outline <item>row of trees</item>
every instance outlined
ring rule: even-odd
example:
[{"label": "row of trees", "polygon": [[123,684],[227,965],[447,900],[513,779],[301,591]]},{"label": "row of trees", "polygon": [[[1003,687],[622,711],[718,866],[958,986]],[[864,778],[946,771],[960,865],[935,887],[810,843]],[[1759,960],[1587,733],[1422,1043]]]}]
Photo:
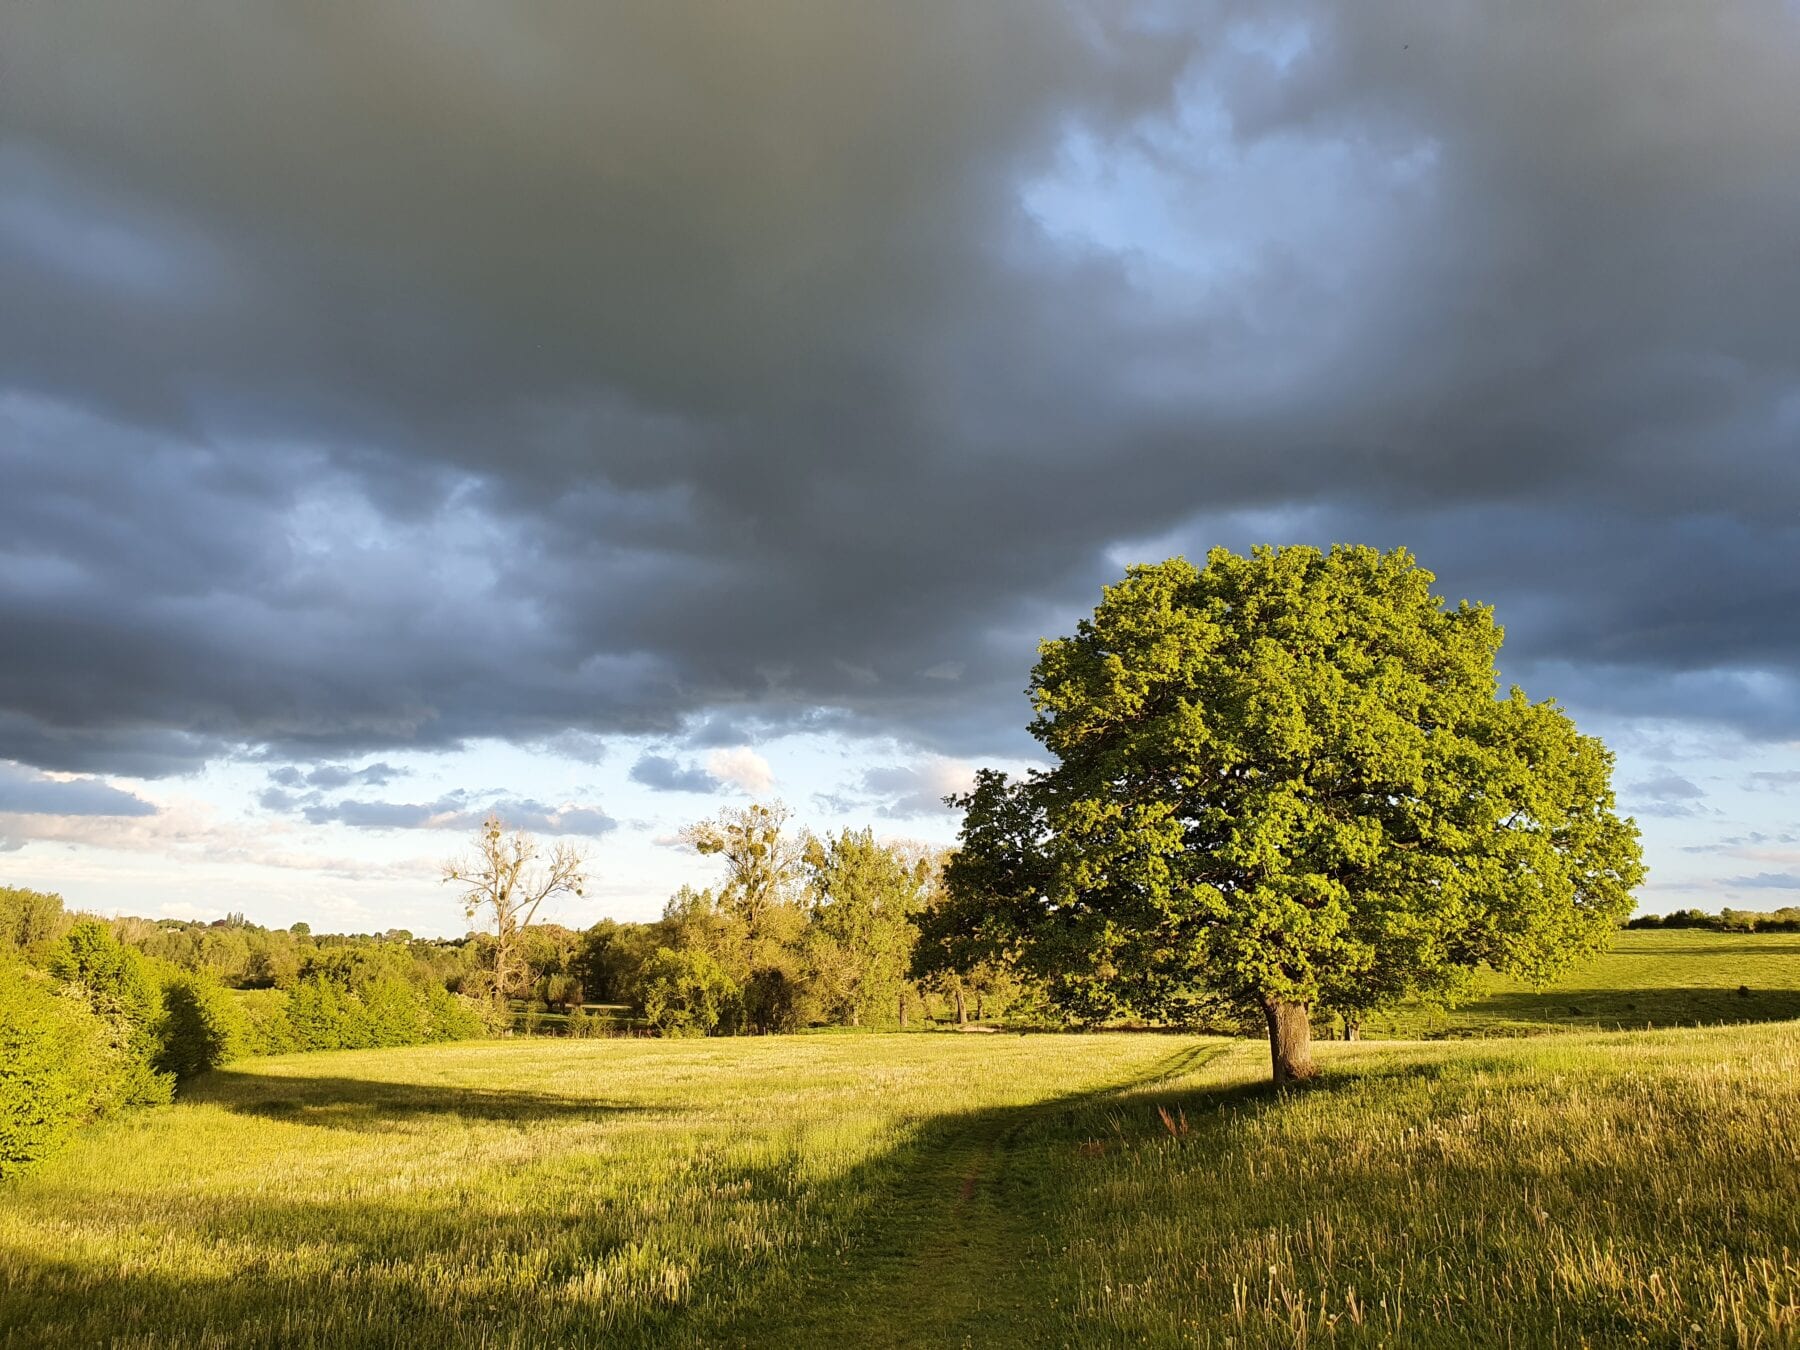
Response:
[{"label": "row of trees", "polygon": [[1675,911],[1665,915],[1646,915],[1633,918],[1625,927],[1632,929],[1695,929],[1734,933],[1771,932],[1800,932],[1800,907],[1789,906],[1770,911],[1751,911],[1725,907],[1717,915],[1696,909]]},{"label": "row of trees", "polygon": [[[585,934],[533,923],[546,901],[583,890],[582,858],[486,821],[471,858],[444,869],[488,934],[457,944],[391,944],[444,989],[579,1005],[585,998],[630,1004],[668,1033],[771,1032],[815,1023],[904,1024],[932,991],[963,1000],[971,986],[1047,1003],[1071,1021],[1262,1019],[1277,1083],[1311,1076],[1311,1019],[1323,1010],[1354,1026],[1367,1012],[1408,998],[1452,998],[1483,967],[1541,980],[1600,947],[1629,914],[1643,870],[1635,823],[1615,813],[1609,753],[1553,704],[1498,689],[1499,628],[1485,606],[1447,607],[1405,550],[1260,548],[1246,558],[1216,549],[1201,569],[1182,559],[1132,569],[1070,637],[1044,643],[1031,679],[1037,735],[1054,764],[1019,781],[985,770],[965,798],[960,847],[951,854],[879,842],[865,829],[822,838],[793,831],[780,804],[749,804],[688,828],[686,842],[725,866],[718,889],[679,891],[654,925],[601,925]],[[251,937],[191,933],[193,970],[216,960],[242,982],[295,989],[322,974],[303,934]],[[157,925],[140,943],[173,942]]]},{"label": "row of trees", "polygon": [[472,857],[445,866],[444,879],[464,887],[465,912],[490,930],[480,940],[491,955],[487,989],[497,1000],[532,999],[573,1011],[588,1002],[628,1006],[657,1030],[670,1034],[770,1033],[811,1025],[900,1026],[942,1007],[960,1021],[975,1011],[1015,1012],[1042,1002],[1003,953],[975,953],[944,930],[943,851],[919,844],[883,843],[869,829],[822,837],[793,829],[789,810],[778,802],[737,806],[685,829],[683,839],[695,852],[720,860],[725,874],[718,888],[683,887],[667,903],[661,920],[643,925],[605,921],[584,933],[530,921],[552,896],[581,894],[582,859],[565,845],[546,854],[526,833],[508,833],[496,818],[483,824]]}]

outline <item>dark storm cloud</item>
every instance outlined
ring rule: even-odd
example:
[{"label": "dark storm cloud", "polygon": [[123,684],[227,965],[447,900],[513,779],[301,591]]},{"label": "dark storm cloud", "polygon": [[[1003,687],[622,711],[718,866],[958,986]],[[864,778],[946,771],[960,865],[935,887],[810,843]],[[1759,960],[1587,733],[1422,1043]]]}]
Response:
[{"label": "dark storm cloud", "polygon": [[20,765],[0,762],[0,814],[104,816],[142,816],[156,814],[156,806],[134,794],[93,779],[55,779]]},{"label": "dark storm cloud", "polygon": [[631,780],[657,791],[709,793],[718,791],[721,785],[719,780],[702,768],[692,765],[684,765],[674,757],[645,753],[638,758],[628,773]]},{"label": "dark storm cloud", "polygon": [[1027,717],[1019,694],[1037,637],[1064,629],[1124,560],[1221,542],[1352,539],[1411,544],[1449,590],[1499,605],[1510,673],[1587,710],[1719,721],[1760,736],[1800,732],[1800,392],[1800,18],[1786,5],[1220,6],[1180,13],[1073,5],[233,6],[10,5],[0,17],[0,567],[0,753],[43,767],[158,775],[234,751],[309,762],[494,735],[532,744],[630,731],[722,745],[793,726],[882,732],[967,755],[993,750]]}]

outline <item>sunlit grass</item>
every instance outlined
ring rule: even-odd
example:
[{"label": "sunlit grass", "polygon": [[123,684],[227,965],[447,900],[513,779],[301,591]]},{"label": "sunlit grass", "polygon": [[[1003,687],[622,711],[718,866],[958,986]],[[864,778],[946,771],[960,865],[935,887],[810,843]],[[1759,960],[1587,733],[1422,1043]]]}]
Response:
[{"label": "sunlit grass", "polygon": [[265,1337],[320,1344],[470,1342],[540,1344],[579,1336],[648,1334],[674,1309],[692,1318],[725,1317],[805,1250],[845,1245],[904,1166],[920,1123],[947,1113],[1000,1110],[1146,1073],[1176,1047],[1162,1037],[987,1038],[946,1036],[698,1041],[533,1042],[323,1054],[254,1061],[218,1075],[182,1104],[108,1125],[0,1198],[0,1322],[17,1342],[76,1344],[135,1335],[236,1343]]},{"label": "sunlit grass", "polygon": [[1699,930],[1628,930],[1617,934],[1609,951],[1541,990],[1504,978],[1488,977],[1477,996],[1450,1010],[1414,1008],[1369,1017],[1364,1034],[1410,1038],[1481,1035],[1512,1035],[1564,1029],[1635,1029],[1800,1019],[1800,933],[1733,934]]},{"label": "sunlit grass", "polygon": [[1755,1028],[1576,1037],[1479,1045],[1326,1047],[1320,1084],[1281,1100],[1250,1088],[1267,1067],[1244,1046],[1177,1091],[1134,1092],[1092,1121],[1098,1148],[1067,1150],[1049,1190],[1059,1197],[1051,1243],[1076,1301],[1069,1330],[1117,1343],[1501,1345],[1616,1344],[1787,1345],[1800,1336],[1800,1027],[1781,1024]]}]

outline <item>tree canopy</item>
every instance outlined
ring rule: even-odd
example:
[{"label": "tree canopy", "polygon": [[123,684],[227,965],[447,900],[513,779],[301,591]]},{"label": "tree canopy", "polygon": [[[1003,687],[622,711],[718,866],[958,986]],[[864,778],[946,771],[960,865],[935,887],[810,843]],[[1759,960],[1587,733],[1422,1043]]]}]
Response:
[{"label": "tree canopy", "polygon": [[1035,735],[1056,759],[1054,768],[1017,783],[987,772],[964,799],[963,850],[947,877],[961,910],[1009,925],[1063,1007],[1087,1019],[1123,1012],[1173,1017],[1221,1002],[1266,1018],[1278,1082],[1310,1075],[1310,1014],[1321,1007],[1354,1016],[1407,996],[1454,994],[1480,966],[1541,980],[1596,949],[1629,913],[1643,872],[1635,824],[1614,814],[1610,753],[1555,705],[1500,690],[1495,661],[1503,635],[1487,606],[1447,606],[1406,550],[1259,548],[1247,557],[1214,549],[1201,569],[1184,559],[1133,567],[1071,636],[1043,643],[1031,681]]}]

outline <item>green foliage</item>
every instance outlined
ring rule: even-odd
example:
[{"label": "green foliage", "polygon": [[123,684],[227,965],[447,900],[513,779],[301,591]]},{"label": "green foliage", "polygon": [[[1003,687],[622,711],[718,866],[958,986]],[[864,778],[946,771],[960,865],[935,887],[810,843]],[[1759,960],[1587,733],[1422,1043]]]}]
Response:
[{"label": "green foliage", "polygon": [[357,1049],[408,1045],[475,1037],[485,1033],[485,1022],[469,1000],[448,992],[419,971],[404,949],[394,944],[322,951],[309,960],[288,998],[286,1025],[294,1047],[301,1050]]},{"label": "green foliage", "polygon": [[584,991],[578,980],[568,973],[546,975],[537,982],[534,993],[537,999],[550,1007],[561,1009],[565,1012],[577,1007],[584,1001]]},{"label": "green foliage", "polygon": [[1478,966],[1541,980],[1601,947],[1627,914],[1643,872],[1634,824],[1614,814],[1610,754],[1551,703],[1529,703],[1518,689],[1498,698],[1495,659],[1501,635],[1486,607],[1446,608],[1408,553],[1341,547],[1260,549],[1248,558],[1214,549],[1202,570],[1181,559],[1131,569],[1072,637],[1044,643],[1032,680],[1036,734],[1058,761],[1051,772],[1016,785],[988,773],[965,800],[964,850],[949,879],[966,909],[985,907],[1022,938],[1059,1001],[1077,1015],[1190,1015],[1218,997],[1244,1008],[1326,1007],[1355,1012],[1412,996],[1456,994]]},{"label": "green foliage", "polygon": [[159,1045],[156,1067],[183,1080],[219,1067],[241,1053],[249,1032],[242,1013],[223,986],[207,974],[175,971],[164,981],[161,992],[162,1013],[157,1030]]},{"label": "green foliage", "polygon": [[231,991],[237,1007],[239,1041],[233,1057],[275,1055],[291,1053],[301,1048],[290,1020],[290,993],[280,989]]},{"label": "green foliage", "polygon": [[657,928],[652,925],[603,920],[586,931],[570,961],[569,972],[579,983],[588,999],[605,1003],[639,1005],[641,997],[640,969],[660,945],[665,945]]},{"label": "green foliage", "polygon": [[137,951],[120,943],[106,922],[85,917],[76,921],[46,962],[51,974],[78,989],[98,1014],[144,1028],[152,1027],[161,1013],[160,998],[146,962]]},{"label": "green foliage", "polygon": [[1715,915],[1694,908],[1663,915],[1646,915],[1635,917],[1625,926],[1630,929],[1697,929],[1739,933],[1762,932],[1800,932],[1800,907],[1790,906],[1767,912],[1739,910],[1727,907]]},{"label": "green foliage", "polygon": [[360,1000],[354,994],[323,975],[302,977],[288,994],[286,1020],[294,1048],[307,1051],[331,1050],[369,1046],[373,1040]]},{"label": "green foliage", "polygon": [[7,953],[16,953],[28,961],[41,961],[50,949],[65,935],[72,923],[59,895],[11,887],[0,887],[0,958]]},{"label": "green foliage", "polygon": [[63,1147],[78,1126],[107,1113],[135,1096],[141,1098],[143,1069],[117,1042],[114,1027],[94,1012],[76,989],[59,989],[50,979],[13,961],[0,959],[0,1180],[22,1171]]},{"label": "green foliage", "polygon": [[807,933],[808,964],[814,981],[814,994],[827,1018],[854,1026],[893,1023],[919,932],[911,920],[920,903],[925,869],[910,867],[891,850],[877,843],[871,830],[847,831],[826,841],[813,841],[806,854],[812,900],[812,922]]},{"label": "green foliage", "polygon": [[147,962],[138,952],[120,943],[106,923],[85,917],[76,921],[50,954],[47,964],[50,973],[69,987],[102,1020],[125,1068],[122,1100],[129,1104],[166,1104],[173,1096],[174,1078],[155,1067],[163,1052],[159,1034],[163,1013],[162,999]]},{"label": "green foliage", "polygon": [[669,1036],[711,1035],[732,1029],[742,1012],[742,989],[714,956],[703,950],[692,948],[677,951],[666,947],[658,950],[645,965],[643,976],[643,1010],[649,1024]]}]

